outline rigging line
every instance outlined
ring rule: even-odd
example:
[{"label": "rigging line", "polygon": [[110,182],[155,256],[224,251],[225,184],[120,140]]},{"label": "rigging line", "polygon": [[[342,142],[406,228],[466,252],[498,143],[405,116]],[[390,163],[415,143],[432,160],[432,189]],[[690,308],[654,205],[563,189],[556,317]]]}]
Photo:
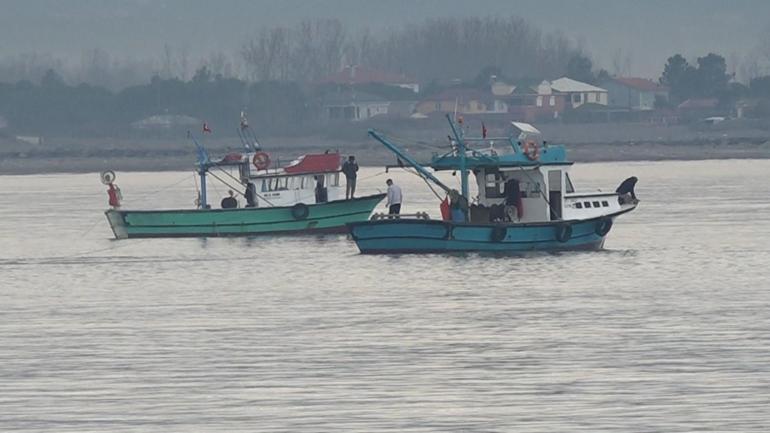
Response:
[{"label": "rigging line", "polygon": [[244,196],[244,194],[239,191],[237,187],[234,187],[224,180],[212,172],[209,172],[210,175],[221,182],[223,184],[229,188],[229,189],[234,191],[234,193],[240,195],[240,196]]},{"label": "rigging line", "polygon": [[[241,180],[237,178],[222,168],[217,166],[218,169],[230,177],[237,182],[242,185]],[[255,191],[255,195],[260,199],[264,201],[272,207],[275,207],[275,205],[264,197]],[[239,192],[239,194],[245,198],[244,194]],[[230,188],[234,188],[232,187],[230,186]],[[212,175],[213,177],[213,172]]]},{"label": "rigging line", "polygon": [[387,173],[384,171],[382,171],[376,174],[361,178],[360,180],[365,180],[376,177]]},{"label": "rigging line", "polygon": [[406,167],[402,167],[403,170],[410,174],[414,175],[418,177],[424,181],[431,191],[439,200],[439,201],[443,201],[443,200],[440,195],[436,192],[433,186],[429,183],[427,179],[416,171],[416,169],[410,169]]}]

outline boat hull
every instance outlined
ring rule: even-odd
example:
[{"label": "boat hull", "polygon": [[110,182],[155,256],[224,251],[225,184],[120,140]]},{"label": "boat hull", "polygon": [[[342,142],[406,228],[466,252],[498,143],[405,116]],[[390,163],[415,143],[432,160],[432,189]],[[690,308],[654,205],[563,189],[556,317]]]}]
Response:
[{"label": "boat hull", "polygon": [[[448,221],[411,219],[370,221],[349,224],[351,234],[362,254],[397,254],[420,253],[473,252],[511,253],[537,251],[589,250],[601,249],[614,219],[618,214],[577,221],[560,221],[536,223],[493,225],[487,224],[452,223]],[[569,225],[570,236],[565,236],[564,225]]]},{"label": "boat hull", "polygon": [[269,234],[336,233],[344,233],[348,231],[346,224],[367,220],[375,207],[385,197],[384,193],[347,200],[340,200],[317,204],[309,204],[303,209],[298,209],[293,206],[253,208],[190,210],[109,210],[105,213],[116,238],[192,237],[241,236]]}]

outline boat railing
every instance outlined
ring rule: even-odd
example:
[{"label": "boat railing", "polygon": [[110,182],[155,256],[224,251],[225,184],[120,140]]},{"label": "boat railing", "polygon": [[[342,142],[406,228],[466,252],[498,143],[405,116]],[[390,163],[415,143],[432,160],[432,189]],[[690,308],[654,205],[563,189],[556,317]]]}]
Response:
[{"label": "boat railing", "polygon": [[371,216],[370,220],[374,221],[381,220],[406,219],[416,219],[429,220],[430,218],[427,212],[418,212],[414,214],[394,214],[376,213]]}]

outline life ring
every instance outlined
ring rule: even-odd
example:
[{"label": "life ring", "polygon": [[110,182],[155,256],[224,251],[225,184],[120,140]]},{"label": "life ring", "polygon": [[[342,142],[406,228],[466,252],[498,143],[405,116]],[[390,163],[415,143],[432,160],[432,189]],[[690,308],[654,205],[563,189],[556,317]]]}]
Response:
[{"label": "life ring", "polygon": [[491,232],[490,235],[490,240],[493,242],[500,242],[504,240],[507,234],[507,228],[504,226],[498,226],[500,225],[493,227]]},{"label": "life ring", "polygon": [[114,182],[116,178],[114,171],[110,170],[106,170],[108,171],[104,171],[100,174],[100,178],[101,182],[105,185],[108,185]]},{"label": "life ring", "polygon": [[598,223],[595,228],[595,233],[599,236],[603,237],[609,232],[613,224],[612,218],[602,218]]},{"label": "life ring", "polygon": [[573,230],[571,224],[566,223],[556,225],[556,239],[561,243],[565,243],[571,239]]},{"label": "life ring", "polygon": [[299,220],[303,220],[307,218],[309,214],[309,210],[308,206],[303,203],[298,203],[293,205],[291,209],[291,213],[294,219]]},{"label": "life ring", "polygon": [[539,147],[535,141],[529,140],[523,143],[522,151],[527,158],[533,161],[538,160],[540,155]]},{"label": "life ring", "polygon": [[270,159],[269,155],[265,152],[256,152],[252,159],[253,165],[259,170],[264,170],[268,168],[270,164]]}]

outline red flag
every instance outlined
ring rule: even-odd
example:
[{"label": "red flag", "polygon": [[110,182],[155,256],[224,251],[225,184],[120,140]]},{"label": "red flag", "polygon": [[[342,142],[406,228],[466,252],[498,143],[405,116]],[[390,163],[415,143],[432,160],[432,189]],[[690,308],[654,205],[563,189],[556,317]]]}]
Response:
[{"label": "red flag", "polygon": [[206,122],[204,122],[203,125],[203,130],[202,128],[203,133],[210,133],[212,132],[210,128],[208,126]]},{"label": "red flag", "polygon": [[484,140],[487,136],[487,128],[485,126],[484,122],[481,123],[482,129],[482,138],[484,138]]}]

